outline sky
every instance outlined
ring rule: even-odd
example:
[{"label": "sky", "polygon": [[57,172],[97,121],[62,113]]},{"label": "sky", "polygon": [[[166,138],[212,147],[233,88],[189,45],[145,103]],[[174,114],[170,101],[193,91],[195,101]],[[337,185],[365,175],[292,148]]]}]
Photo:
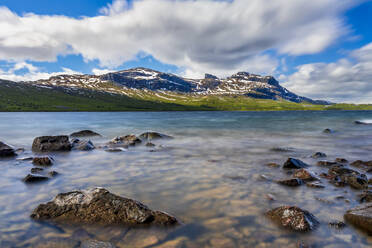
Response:
[{"label": "sky", "polygon": [[205,73],[213,74],[222,78],[240,71],[275,76],[283,86],[300,95],[337,102],[372,103],[372,1],[362,0],[166,0],[0,0],[0,78],[17,81],[26,81],[46,78],[58,74],[99,74],[136,67],[145,67],[192,78],[203,78]]}]

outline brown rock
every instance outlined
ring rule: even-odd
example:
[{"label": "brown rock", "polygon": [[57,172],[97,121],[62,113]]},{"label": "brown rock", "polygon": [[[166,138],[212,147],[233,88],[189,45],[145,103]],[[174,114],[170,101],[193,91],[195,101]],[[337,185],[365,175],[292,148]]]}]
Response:
[{"label": "brown rock", "polygon": [[127,148],[129,146],[135,146],[136,144],[140,144],[142,141],[137,136],[133,135],[125,135],[127,136],[123,136],[117,137],[112,140],[108,143],[109,146],[114,147],[123,147]]},{"label": "brown rock", "polygon": [[43,166],[51,166],[53,163],[53,158],[49,157],[34,157],[32,162],[33,162],[34,165]]},{"label": "brown rock", "polygon": [[43,137],[38,137],[34,139],[32,147],[33,152],[43,152],[64,151],[70,151],[71,149],[71,145],[68,136],[41,136]]},{"label": "brown rock", "polygon": [[297,171],[296,169],[293,175],[294,178],[303,179],[301,180],[308,181],[312,181],[317,180],[317,177],[311,172],[305,169],[298,169]]},{"label": "brown rock", "polygon": [[58,194],[52,201],[45,204],[41,204],[31,213],[31,218],[38,220],[48,220],[56,222],[70,223],[80,224],[80,223],[104,225],[114,224],[123,225],[153,224],[156,225],[174,225],[178,223],[177,219],[165,213],[158,211],[153,211],[141,203],[134,200],[117,196],[102,188],[93,188],[95,189],[84,191],[76,191]]},{"label": "brown rock", "polygon": [[35,183],[45,181],[49,179],[49,178],[44,176],[40,176],[29,174],[22,180],[26,183]]},{"label": "brown rock", "polygon": [[357,227],[361,229],[370,233],[372,233],[372,204],[370,203],[368,204],[364,204],[355,208],[351,209],[346,212],[344,216],[345,220]]},{"label": "brown rock", "polygon": [[368,190],[369,191],[366,191],[359,195],[359,202],[362,203],[368,203],[372,202],[372,191]]},{"label": "brown rock", "polygon": [[164,139],[172,139],[173,137],[163,134],[155,132],[147,132],[143,133],[138,137],[143,140],[147,140]]},{"label": "brown rock", "polygon": [[266,214],[270,219],[284,227],[297,231],[304,232],[312,230],[316,228],[319,224],[319,222],[314,215],[305,210],[303,210],[295,206],[282,206],[269,211]]},{"label": "brown rock", "polygon": [[101,136],[100,134],[90,130],[84,130],[76,132],[75,132],[69,135],[72,137],[86,137]]},{"label": "brown rock", "polygon": [[293,179],[286,179],[277,181],[277,183],[287,186],[294,187],[299,186],[304,184],[304,181],[300,179],[296,178],[291,178]]},{"label": "brown rock", "polygon": [[319,166],[328,167],[339,164],[336,162],[332,162],[324,160],[321,161],[318,161],[317,164]]},{"label": "brown rock", "polygon": [[349,163],[347,162],[349,161],[343,158],[337,158],[336,157],[335,162],[343,164]]}]

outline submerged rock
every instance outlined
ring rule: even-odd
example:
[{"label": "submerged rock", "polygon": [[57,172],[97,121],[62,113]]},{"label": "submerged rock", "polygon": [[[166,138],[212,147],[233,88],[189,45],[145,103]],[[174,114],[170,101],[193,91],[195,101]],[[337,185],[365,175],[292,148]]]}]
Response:
[{"label": "submerged rock", "polygon": [[318,161],[317,164],[319,166],[328,167],[339,164],[337,162],[333,162],[324,160],[321,161]]},{"label": "submerged rock", "polygon": [[270,149],[270,151],[277,152],[294,152],[295,150],[295,148],[289,147],[274,147]]},{"label": "submerged rock", "polygon": [[143,133],[138,137],[143,140],[147,140],[164,139],[171,139],[174,137],[163,134],[155,132],[146,132],[144,133]]},{"label": "submerged rock", "polygon": [[306,186],[313,188],[325,188],[325,187],[322,183],[318,182],[315,182],[311,183],[307,183]]},{"label": "submerged rock", "polygon": [[35,152],[44,152],[63,151],[70,151],[71,149],[71,144],[68,136],[62,136],[64,135],[60,136],[43,136],[35,138],[32,145],[32,150]]},{"label": "submerged rock", "polygon": [[307,211],[299,208],[295,206],[283,206],[276,208],[269,211],[266,214],[270,219],[284,227],[288,228],[295,231],[306,232],[315,229],[319,224],[319,222],[314,215]]},{"label": "submerged rock", "polygon": [[82,223],[97,224],[101,225],[118,224],[128,225],[135,224],[173,225],[178,223],[177,219],[165,213],[158,211],[153,211],[141,203],[134,200],[118,196],[111,193],[105,189],[101,188],[94,188],[94,189],[83,191],[76,191],[58,194],[52,201],[45,204],[41,204],[31,213],[31,218],[38,220],[48,220],[58,222],[75,223],[77,224]]},{"label": "submerged rock", "polygon": [[331,133],[334,133],[335,131],[331,129],[327,128],[323,130],[323,133],[329,133],[327,134]]},{"label": "submerged rock", "polygon": [[296,178],[294,178],[290,179],[278,180],[277,183],[287,186],[293,187],[300,186],[304,184],[304,181],[300,179]]},{"label": "submerged rock", "polygon": [[48,176],[53,177],[55,177],[59,175],[60,174],[56,171],[50,171],[49,173],[48,171]]},{"label": "submerged rock", "polygon": [[41,168],[33,167],[35,168],[31,168],[31,171],[30,169],[31,173],[36,174],[43,172],[44,170],[45,169]]},{"label": "submerged rock", "polygon": [[72,148],[73,150],[88,151],[95,149],[95,147],[93,143],[89,140],[85,140],[73,139],[72,142]]},{"label": "submerged rock", "polygon": [[116,147],[118,148],[108,148],[104,150],[104,151],[112,153],[123,152],[127,151],[126,150],[125,148]]},{"label": "submerged rock", "polygon": [[135,146],[136,144],[140,144],[142,141],[137,136],[133,135],[128,135],[124,136],[120,136],[116,137],[109,142],[108,143],[109,146],[114,147],[121,147],[128,148],[128,146]]},{"label": "submerged rock", "polygon": [[10,146],[0,141],[0,157],[7,157],[16,156],[15,149]]},{"label": "submerged rock", "polygon": [[69,135],[72,137],[86,137],[101,136],[100,134],[90,130],[84,130],[76,132],[75,132]]},{"label": "submerged rock", "polygon": [[89,239],[91,240],[86,240],[81,243],[80,248],[114,248],[117,247],[113,244],[109,242],[107,242],[95,240]]},{"label": "submerged rock", "polygon": [[321,152],[317,152],[315,153],[310,157],[315,158],[320,158],[327,157],[327,155],[325,153]]},{"label": "submerged rock", "polygon": [[48,177],[36,175],[29,174],[22,180],[26,183],[33,183],[45,181],[49,179]]},{"label": "submerged rock", "polygon": [[32,161],[32,162],[34,165],[43,166],[51,166],[53,163],[53,158],[49,157],[34,157]]},{"label": "submerged rock", "polygon": [[372,191],[368,190],[369,191],[366,191],[359,195],[359,202],[362,203],[368,203],[372,202]]},{"label": "submerged rock", "polygon": [[155,144],[151,143],[152,142],[147,142],[146,145],[146,147],[155,147]]},{"label": "submerged rock", "polygon": [[358,121],[354,121],[354,124],[361,125],[372,125],[372,121],[371,123],[369,122]]},{"label": "submerged rock", "polygon": [[337,158],[336,157],[335,162],[343,164],[349,163],[347,162],[349,161],[344,158]]},{"label": "submerged rock", "polygon": [[333,221],[329,223],[329,226],[337,229],[342,229],[347,226],[346,225],[344,222],[340,221]]},{"label": "submerged rock", "polygon": [[345,220],[357,227],[372,234],[372,204],[370,203],[368,204],[364,204],[355,208],[351,209],[346,212],[344,216]]},{"label": "submerged rock", "polygon": [[299,169],[309,167],[309,165],[298,159],[292,158],[288,158],[288,160],[284,163],[283,168],[286,169]]},{"label": "submerged rock", "polygon": [[350,165],[355,167],[360,168],[367,170],[372,169],[372,160],[370,161],[366,161],[359,160],[355,161],[351,163],[350,164]]},{"label": "submerged rock", "polygon": [[311,172],[305,169],[298,169],[293,173],[293,177],[296,178],[301,179],[305,181],[311,181],[318,180],[316,176]]}]

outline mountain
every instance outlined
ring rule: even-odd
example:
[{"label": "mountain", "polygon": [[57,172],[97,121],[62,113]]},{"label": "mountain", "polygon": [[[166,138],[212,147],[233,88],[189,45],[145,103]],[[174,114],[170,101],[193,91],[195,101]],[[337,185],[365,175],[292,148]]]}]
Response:
[{"label": "mountain", "polygon": [[222,79],[207,73],[203,79],[191,79],[144,68],[135,68],[101,75],[62,75],[54,76],[48,79],[29,82],[13,82],[0,79],[0,111],[152,111],[215,110],[227,110],[231,111],[244,110],[311,110],[346,109],[372,109],[372,105],[338,105],[325,101],[319,101],[297,95],[281,86],[277,80],[270,76],[263,76],[241,72]]},{"label": "mountain", "polygon": [[[173,74],[161,72],[145,68],[136,68],[105,74],[100,76],[88,75],[63,75],[52,77],[46,80],[39,80],[31,83],[35,85],[41,85],[49,87],[63,87],[73,89],[90,89],[112,93],[119,93],[128,95],[130,90],[137,90],[159,92],[166,92],[193,95],[217,95],[221,96],[228,95],[243,96],[260,99],[285,100],[298,103],[302,102],[306,102],[314,104],[329,104],[329,102],[323,101],[318,101],[297,95],[280,86],[279,82],[273,76],[263,76],[252,74],[245,72],[240,72],[224,79],[220,79],[210,74],[206,74],[204,79],[190,79],[181,77]],[[113,83],[118,87],[113,88],[107,87],[107,83]]]}]

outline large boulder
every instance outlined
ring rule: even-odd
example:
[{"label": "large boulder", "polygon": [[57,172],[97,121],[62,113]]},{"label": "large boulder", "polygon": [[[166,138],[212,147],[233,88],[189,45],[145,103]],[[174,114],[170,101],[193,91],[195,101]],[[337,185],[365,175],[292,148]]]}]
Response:
[{"label": "large boulder", "polygon": [[88,151],[95,149],[95,147],[93,143],[89,140],[85,140],[73,139],[71,143],[72,144],[72,148],[73,150]]},{"label": "large boulder", "polygon": [[288,158],[288,160],[284,163],[283,168],[286,169],[299,169],[309,167],[309,165],[298,159],[292,158]]},{"label": "large boulder", "polygon": [[164,139],[169,139],[173,138],[173,137],[163,134],[155,132],[147,132],[143,133],[138,137],[143,140],[147,140]]},{"label": "large boulder", "polygon": [[35,152],[44,152],[65,151],[70,151],[71,149],[71,144],[68,136],[60,135],[62,136],[43,136],[35,138],[32,145],[32,150]]},{"label": "large boulder", "polygon": [[15,156],[16,154],[14,149],[8,145],[0,141],[0,157],[6,157]]},{"label": "large boulder", "polygon": [[116,137],[110,141],[108,142],[108,146],[112,148],[113,147],[122,147],[126,148],[129,146],[134,146],[141,143],[142,141],[135,135],[127,135],[125,136],[120,136]]},{"label": "large boulder", "polygon": [[78,224],[83,223],[90,224],[107,225],[111,224],[124,225],[149,224],[160,225],[174,225],[178,223],[177,219],[165,213],[158,211],[154,211],[137,201],[115,195],[102,188],[94,188],[94,189],[83,191],[76,191],[58,194],[52,201],[45,204],[41,204],[31,213],[31,218],[38,220],[48,220],[56,222],[73,223]]},{"label": "large boulder", "polygon": [[284,227],[288,228],[295,231],[306,232],[315,229],[319,224],[319,222],[314,215],[307,211],[295,206],[283,206],[276,208],[269,211],[266,214],[270,219]]},{"label": "large boulder", "polygon": [[349,210],[346,212],[344,216],[345,220],[357,227],[372,234],[372,203],[368,203],[370,204],[364,204],[357,207]]},{"label": "large boulder", "polygon": [[76,132],[75,132],[69,135],[72,137],[86,137],[101,136],[100,134],[90,130],[84,130]]}]

